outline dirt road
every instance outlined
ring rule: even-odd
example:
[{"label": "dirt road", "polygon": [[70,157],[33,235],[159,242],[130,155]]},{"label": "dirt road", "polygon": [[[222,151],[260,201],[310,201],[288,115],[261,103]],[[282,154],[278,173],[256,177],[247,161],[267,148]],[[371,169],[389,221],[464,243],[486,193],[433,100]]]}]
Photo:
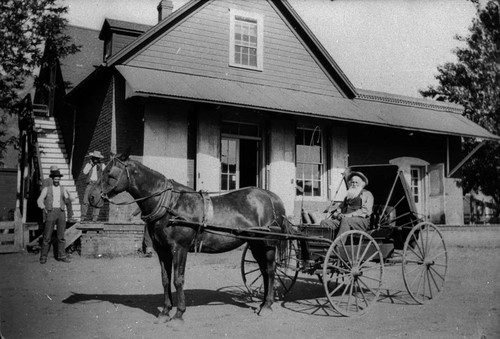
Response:
[{"label": "dirt road", "polygon": [[405,292],[400,274],[400,266],[388,267],[385,272],[385,290],[380,301],[360,318],[339,317],[323,306],[326,302],[323,288],[315,276],[301,275],[292,291],[283,302],[276,302],[271,318],[258,317],[254,312],[258,302],[248,299],[240,274],[241,249],[222,255],[191,254],[188,259],[185,290],[188,307],[183,327],[175,327],[154,323],[162,298],[159,266],[156,258],[129,257],[91,259],[73,255],[71,264],[56,262],[51,257],[46,265],[39,265],[37,254],[16,254],[0,255],[1,278],[0,283],[1,332],[7,339],[20,338],[333,338],[500,338],[500,246],[478,245],[472,247],[449,246],[449,269],[445,290],[439,298],[423,306],[415,305]]}]

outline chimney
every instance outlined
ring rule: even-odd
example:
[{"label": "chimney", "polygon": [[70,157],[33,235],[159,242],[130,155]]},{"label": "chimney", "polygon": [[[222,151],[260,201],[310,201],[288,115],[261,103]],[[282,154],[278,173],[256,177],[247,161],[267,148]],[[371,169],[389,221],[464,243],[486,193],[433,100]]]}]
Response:
[{"label": "chimney", "polygon": [[160,22],[168,16],[173,12],[173,2],[170,0],[161,0],[157,8],[158,12],[158,22]]}]

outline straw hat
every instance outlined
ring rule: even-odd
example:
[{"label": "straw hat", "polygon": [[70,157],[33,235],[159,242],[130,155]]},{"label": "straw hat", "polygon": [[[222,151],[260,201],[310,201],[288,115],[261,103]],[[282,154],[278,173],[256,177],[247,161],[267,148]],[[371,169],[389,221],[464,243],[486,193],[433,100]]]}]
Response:
[{"label": "straw hat", "polygon": [[104,158],[101,153],[101,152],[97,150],[93,150],[95,151],[89,153],[89,156],[93,158],[97,158],[100,159]]}]

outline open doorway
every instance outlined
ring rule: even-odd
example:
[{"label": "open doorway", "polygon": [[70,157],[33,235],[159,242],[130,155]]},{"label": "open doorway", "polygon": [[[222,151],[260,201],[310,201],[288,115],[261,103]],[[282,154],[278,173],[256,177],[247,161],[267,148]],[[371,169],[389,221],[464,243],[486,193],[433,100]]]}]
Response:
[{"label": "open doorway", "polygon": [[221,152],[220,156],[221,164],[221,190],[228,190],[237,189],[250,186],[259,186],[260,160],[260,142],[258,125],[237,123],[233,122],[223,122],[223,132],[221,138]]}]

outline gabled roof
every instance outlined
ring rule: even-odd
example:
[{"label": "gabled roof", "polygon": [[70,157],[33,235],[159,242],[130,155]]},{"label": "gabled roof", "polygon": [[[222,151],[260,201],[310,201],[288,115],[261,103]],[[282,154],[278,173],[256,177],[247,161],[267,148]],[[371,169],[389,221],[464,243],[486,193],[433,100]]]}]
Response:
[{"label": "gabled roof", "polygon": [[[266,1],[278,11],[287,22],[290,28],[296,32],[322,65],[333,79],[335,83],[343,92],[346,97],[353,98],[356,94],[354,86],[348,79],[326,50],[317,39],[293,8],[286,0],[276,1]],[[111,66],[122,63],[131,57],[147,44],[160,36],[173,27],[182,20],[196,11],[210,4],[213,0],[202,1],[192,0],[179,9],[175,11],[165,19],[152,28],[126,47],[108,59],[107,65]]]},{"label": "gabled roof", "polygon": [[327,94],[307,92],[299,89],[261,85],[232,79],[216,78],[201,74],[177,72],[171,70],[168,66],[164,69],[135,64],[136,68],[127,64],[143,51],[148,45],[175,30],[177,26],[216,0],[200,1],[192,0],[147,31],[121,50],[109,58],[102,70],[115,68],[125,77],[127,88],[127,97],[136,96],[153,96],[203,102],[218,103],[299,115],[313,116],[338,120],[441,134],[496,139],[500,139],[461,115],[462,107],[451,104],[356,89],[350,82],[329,54],[286,0],[266,2],[272,6],[289,29],[295,32],[297,37],[335,83],[335,86],[343,92],[344,98]]},{"label": "gabled roof", "polygon": [[107,34],[112,31],[118,32],[122,34],[127,34],[136,36],[140,35],[151,28],[152,26],[148,25],[118,20],[114,19],[106,18],[104,22],[99,35],[99,39],[104,40]]},{"label": "gabled roof", "polygon": [[75,26],[67,26],[66,29],[68,35],[72,37],[72,42],[80,46],[81,50],[75,54],[69,55],[60,61],[61,69],[63,80],[70,83],[69,91],[80,83],[95,70],[95,68],[101,64],[102,60],[102,43],[98,38],[99,31]]}]

